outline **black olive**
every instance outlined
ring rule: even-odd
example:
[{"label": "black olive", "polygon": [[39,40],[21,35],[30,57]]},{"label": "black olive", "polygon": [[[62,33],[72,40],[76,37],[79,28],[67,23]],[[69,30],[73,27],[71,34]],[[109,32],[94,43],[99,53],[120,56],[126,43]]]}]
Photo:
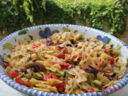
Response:
[{"label": "black olive", "polygon": [[77,43],[73,40],[71,40],[69,41],[73,44]]},{"label": "black olive", "polygon": [[27,73],[27,69],[25,67],[21,67],[20,70],[21,71]]},{"label": "black olive", "polygon": [[70,44],[65,45],[68,47],[72,47],[72,45]]},{"label": "black olive", "polygon": [[38,72],[42,71],[45,72],[46,70],[45,66],[42,64],[34,62],[36,63],[33,64],[34,72]]},{"label": "black olive", "polygon": [[87,68],[86,67],[85,72],[92,73],[96,76],[98,72],[98,70],[89,65],[89,68]]}]

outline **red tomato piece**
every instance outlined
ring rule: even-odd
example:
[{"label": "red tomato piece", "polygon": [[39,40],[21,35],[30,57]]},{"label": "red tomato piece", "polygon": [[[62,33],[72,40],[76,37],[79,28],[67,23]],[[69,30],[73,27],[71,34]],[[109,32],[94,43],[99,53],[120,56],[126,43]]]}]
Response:
[{"label": "red tomato piece", "polygon": [[67,52],[69,53],[66,53],[66,55],[71,55],[71,52]]},{"label": "red tomato piece", "polygon": [[64,59],[65,58],[65,54],[60,54],[59,53],[58,58]]},{"label": "red tomato piece", "polygon": [[79,54],[78,57],[79,60],[83,59],[82,58],[82,54]]},{"label": "red tomato piece", "polygon": [[57,64],[57,62],[52,62],[52,66],[53,65]]},{"label": "red tomato piece", "polygon": [[54,79],[58,79],[58,77],[57,76],[48,74],[49,75],[45,75],[43,79],[45,81],[47,81],[47,79],[54,78]]},{"label": "red tomato piece", "polygon": [[49,75],[44,75],[43,80],[46,81],[48,80],[46,79],[52,78],[52,76],[48,74]]},{"label": "red tomato piece", "polygon": [[38,48],[40,46],[36,44],[34,44],[33,43],[32,48]]},{"label": "red tomato piece", "polygon": [[24,85],[28,87],[32,87],[33,86],[31,82],[27,82],[23,80],[19,77],[16,77],[15,82],[20,84],[23,85]]},{"label": "red tomato piece", "polygon": [[24,81],[19,77],[16,77],[15,80],[15,82],[20,84],[23,85],[24,85]]},{"label": "red tomato piece", "polygon": [[96,89],[92,88],[91,87],[90,92],[95,92],[95,90]]},{"label": "red tomato piece", "polygon": [[58,83],[60,84],[55,84],[56,87],[59,92],[65,91],[64,90],[66,86],[66,84],[64,83]]},{"label": "red tomato piece", "polygon": [[70,64],[65,62],[61,63],[60,65],[62,69],[66,69],[69,68]]},{"label": "red tomato piece", "polygon": [[34,85],[30,82],[25,82],[24,80],[24,85],[28,87],[32,87]]},{"label": "red tomato piece", "polygon": [[42,44],[47,45],[47,42],[45,41],[43,41]]},{"label": "red tomato piece", "polygon": [[108,58],[108,61],[110,61],[112,68],[114,65],[114,59],[115,58],[112,57]]},{"label": "red tomato piece", "polygon": [[87,68],[85,67],[81,67],[82,70],[85,70]]},{"label": "red tomato piece", "polygon": [[14,78],[18,76],[20,74],[18,72],[14,71],[15,72],[8,73],[8,75],[10,78]]},{"label": "red tomato piece", "polygon": [[4,63],[5,67],[8,67],[9,65],[9,63],[5,62]]},{"label": "red tomato piece", "polygon": [[56,50],[62,51],[63,48],[56,47]]},{"label": "red tomato piece", "polygon": [[108,51],[106,50],[105,49],[104,53],[108,54]]},{"label": "red tomato piece", "polygon": [[58,77],[54,75],[51,75],[51,78],[58,79]]}]

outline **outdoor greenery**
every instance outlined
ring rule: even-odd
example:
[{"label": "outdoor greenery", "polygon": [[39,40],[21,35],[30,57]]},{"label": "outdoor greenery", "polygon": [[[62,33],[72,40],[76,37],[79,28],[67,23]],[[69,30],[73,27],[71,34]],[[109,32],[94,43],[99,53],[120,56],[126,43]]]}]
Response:
[{"label": "outdoor greenery", "polygon": [[[88,26],[89,26],[107,31],[111,34],[113,34],[118,37],[121,35],[124,30],[126,26],[126,24],[125,17],[128,16],[128,10],[126,10],[128,5],[128,1],[126,0],[4,0],[0,1],[0,31],[4,33],[10,33],[22,28],[30,26],[43,24],[48,23],[66,23],[75,24],[76,20],[82,24]],[[107,28],[105,27],[106,25],[107,27]]]}]

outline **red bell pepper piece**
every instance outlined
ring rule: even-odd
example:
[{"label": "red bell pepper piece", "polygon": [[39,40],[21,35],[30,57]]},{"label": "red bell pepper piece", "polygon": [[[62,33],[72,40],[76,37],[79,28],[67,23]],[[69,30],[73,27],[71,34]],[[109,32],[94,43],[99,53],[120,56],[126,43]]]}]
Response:
[{"label": "red bell pepper piece", "polygon": [[45,41],[43,41],[42,44],[47,45],[47,42]]},{"label": "red bell pepper piece", "polygon": [[15,82],[21,84],[21,85],[25,85],[25,86],[29,87],[33,86],[31,82],[27,82],[23,80],[19,77],[16,77]]},{"label": "red bell pepper piece", "polygon": [[40,46],[36,44],[34,44],[33,43],[32,48],[38,48]]},{"label": "red bell pepper piece", "polygon": [[82,54],[79,54],[78,57],[79,60],[83,59],[82,58]]},{"label": "red bell pepper piece", "polygon": [[58,58],[64,59],[65,58],[65,54],[60,54],[59,53]]},{"label": "red bell pepper piece", "polygon": [[66,84],[64,83],[58,83],[60,84],[55,84],[56,87],[59,92],[65,91],[64,90],[66,86]]},{"label": "red bell pepper piece", "polygon": [[62,51],[63,48],[57,47],[56,46],[56,50]]},{"label": "red bell pepper piece", "polygon": [[43,80],[46,81],[47,81],[47,79],[51,78],[51,75],[47,74],[49,75],[44,75]]},{"label": "red bell pepper piece", "polygon": [[45,75],[43,79],[45,81],[47,81],[47,79],[54,78],[54,79],[58,79],[58,77],[54,75],[48,75],[50,74],[46,75]]},{"label": "red bell pepper piece", "polygon": [[92,88],[91,87],[90,92],[95,92],[95,90],[96,89]]},{"label": "red bell pepper piece", "polygon": [[87,68],[85,67],[81,67],[82,70],[85,70]]},{"label": "red bell pepper piece", "polygon": [[14,71],[15,72],[8,73],[8,75],[10,78],[14,78],[18,76],[20,74],[18,72]]},{"label": "red bell pepper piece", "polygon": [[104,53],[108,54],[108,51],[106,50],[105,49]]},{"label": "red bell pepper piece", "polygon": [[71,52],[67,52],[69,53],[64,53],[67,55],[71,55]]},{"label": "red bell pepper piece", "polygon": [[65,62],[61,63],[60,65],[62,69],[66,69],[69,68],[70,64]]},{"label": "red bell pepper piece", "polygon": [[57,62],[52,62],[52,66],[53,65],[57,64]]},{"label": "red bell pepper piece", "polygon": [[112,68],[114,65],[114,59],[115,58],[112,57],[108,58],[108,61],[110,61]]},{"label": "red bell pepper piece", "polygon": [[51,75],[51,78],[58,79],[58,77],[54,75]]},{"label": "red bell pepper piece", "polygon": [[9,65],[9,63],[5,62],[4,63],[5,67],[8,67]]}]

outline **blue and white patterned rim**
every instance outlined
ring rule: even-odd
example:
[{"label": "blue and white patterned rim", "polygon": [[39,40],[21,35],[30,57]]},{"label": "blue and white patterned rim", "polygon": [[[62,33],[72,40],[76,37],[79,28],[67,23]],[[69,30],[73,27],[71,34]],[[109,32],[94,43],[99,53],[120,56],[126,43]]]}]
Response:
[{"label": "blue and white patterned rim", "polygon": [[[128,82],[128,78],[125,78],[120,81],[117,85],[113,85],[113,86],[108,88],[108,90],[106,90],[103,92],[95,92],[91,93],[79,94],[75,95],[77,94],[59,94],[44,92],[39,91],[32,89],[28,89],[30,88],[21,85],[17,83],[12,80],[2,72],[0,70],[0,78],[9,85],[14,88],[24,93],[35,96],[101,96],[112,93],[112,92],[119,91],[117,90],[125,86]],[[24,29],[30,30],[43,27],[58,26],[62,26],[60,27],[67,26],[72,26],[76,27],[74,26],[81,28],[79,27],[84,28],[85,28],[89,30],[89,29],[93,29],[108,35],[108,36],[113,38],[120,42],[124,47],[125,45],[128,50],[128,46],[123,42],[117,38],[109,34],[94,28],[91,28],[79,25],[65,24],[48,24],[46,25],[42,25],[31,27],[26,28]],[[17,31],[9,35],[2,40],[0,41],[0,45],[4,43],[5,41],[11,37],[12,37],[20,32],[20,31],[21,30]]]}]

